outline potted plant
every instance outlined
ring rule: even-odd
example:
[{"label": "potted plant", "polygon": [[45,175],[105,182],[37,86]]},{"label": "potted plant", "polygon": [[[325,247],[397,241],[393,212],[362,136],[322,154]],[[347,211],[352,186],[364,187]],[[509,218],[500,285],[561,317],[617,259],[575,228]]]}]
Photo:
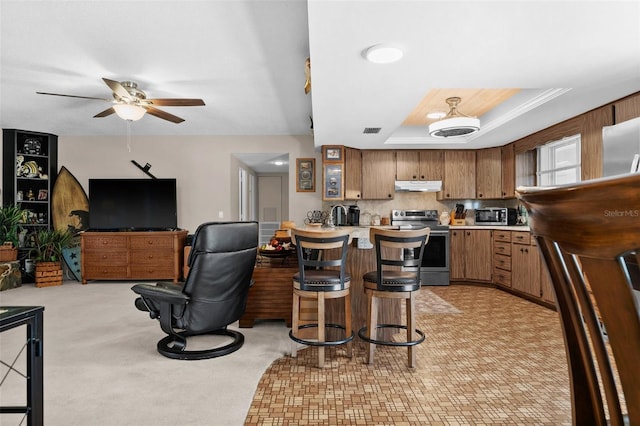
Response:
[{"label": "potted plant", "polygon": [[16,204],[0,207],[0,243],[1,247],[0,254],[0,261],[15,261],[17,258],[17,250],[19,239],[20,224],[23,217],[23,210]]},{"label": "potted plant", "polygon": [[73,234],[67,230],[62,231],[60,230],[50,229],[37,232],[34,237],[35,244],[31,251],[31,258],[35,260],[36,266],[35,277],[36,287],[41,287],[58,285],[62,285],[62,269],[61,262],[63,249],[69,246],[73,238]]}]

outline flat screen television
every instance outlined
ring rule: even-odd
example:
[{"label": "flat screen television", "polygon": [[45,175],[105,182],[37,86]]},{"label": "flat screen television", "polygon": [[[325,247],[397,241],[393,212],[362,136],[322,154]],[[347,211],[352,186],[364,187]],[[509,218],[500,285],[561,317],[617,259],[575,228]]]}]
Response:
[{"label": "flat screen television", "polygon": [[156,231],[177,229],[177,202],[176,179],[89,179],[89,229],[99,231]]}]

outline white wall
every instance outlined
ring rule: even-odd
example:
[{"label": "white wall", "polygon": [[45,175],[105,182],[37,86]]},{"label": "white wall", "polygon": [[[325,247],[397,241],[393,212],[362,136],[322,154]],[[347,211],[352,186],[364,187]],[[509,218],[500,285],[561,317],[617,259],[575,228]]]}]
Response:
[{"label": "white wall", "polygon": [[[151,164],[150,172],[159,178],[176,178],[178,187],[178,226],[193,232],[200,223],[218,220],[218,212],[223,210],[224,220],[237,220],[238,211],[237,178],[237,162],[231,157],[235,153],[288,152],[290,157],[289,176],[295,176],[295,159],[299,157],[316,157],[317,164],[321,164],[321,155],[315,152],[312,136],[132,136],[129,153],[126,137],[80,136],[59,136],[58,167],[64,166],[75,176],[88,193],[88,178],[114,178],[147,177],[130,161],[135,159],[140,165]],[[320,209],[322,205],[320,189],[314,193],[296,193],[295,188],[295,179],[289,179],[289,219],[302,224],[308,210]],[[321,176],[316,176],[316,187],[320,188]]]}]

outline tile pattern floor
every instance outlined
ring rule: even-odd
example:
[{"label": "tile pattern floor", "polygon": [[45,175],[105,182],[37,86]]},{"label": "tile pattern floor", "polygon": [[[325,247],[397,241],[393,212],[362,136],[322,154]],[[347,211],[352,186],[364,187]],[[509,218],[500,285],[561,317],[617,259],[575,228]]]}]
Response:
[{"label": "tile pattern floor", "polygon": [[[492,425],[571,425],[571,411],[567,367],[559,321],[555,312],[496,289],[471,286],[428,287],[438,297],[418,303],[418,325],[427,334],[427,340],[417,347],[417,368],[407,369],[407,352],[405,348],[377,347],[374,366],[364,364],[365,352],[362,342],[357,343],[353,359],[347,358],[343,348],[326,349],[325,369],[316,368],[316,348],[308,348],[298,352],[298,358],[285,357],[273,363],[261,379],[246,419],[245,425]],[[422,291],[421,299],[429,299],[428,293]]]}]

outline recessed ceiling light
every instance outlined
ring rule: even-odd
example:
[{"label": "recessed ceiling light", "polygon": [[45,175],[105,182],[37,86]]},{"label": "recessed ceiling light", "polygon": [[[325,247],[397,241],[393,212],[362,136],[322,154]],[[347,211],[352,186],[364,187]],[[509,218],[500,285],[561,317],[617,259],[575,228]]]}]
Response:
[{"label": "recessed ceiling light", "polygon": [[370,47],[366,50],[364,55],[367,60],[373,63],[381,64],[392,63],[397,61],[402,58],[404,53],[402,49],[394,45],[386,43],[382,43]]}]

